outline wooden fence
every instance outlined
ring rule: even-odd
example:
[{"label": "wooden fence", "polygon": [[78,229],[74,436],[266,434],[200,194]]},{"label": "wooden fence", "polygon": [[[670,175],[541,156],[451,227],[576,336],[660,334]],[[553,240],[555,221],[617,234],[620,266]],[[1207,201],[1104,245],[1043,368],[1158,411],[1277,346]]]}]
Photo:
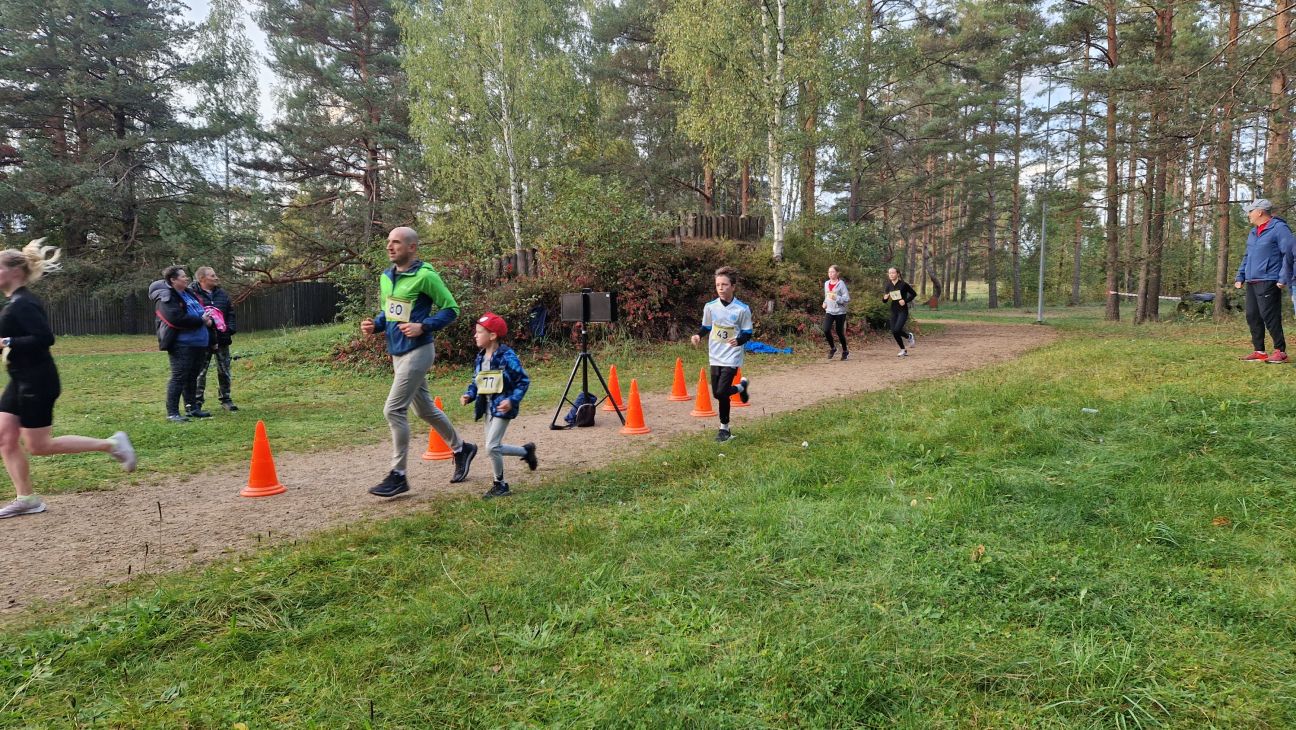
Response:
[{"label": "wooden fence", "polygon": [[758,240],[765,235],[765,220],[763,216],[710,215],[699,214],[687,214],[682,216],[672,232],[672,237],[678,239],[718,239],[741,240]]},{"label": "wooden fence", "polygon": [[[260,291],[235,307],[238,331],[243,332],[329,323],[334,321],[342,296],[334,285],[321,282],[301,282]],[[149,334],[157,332],[154,311],[145,291],[114,299],[81,297],[52,300],[45,303],[53,331],[57,335]]]}]

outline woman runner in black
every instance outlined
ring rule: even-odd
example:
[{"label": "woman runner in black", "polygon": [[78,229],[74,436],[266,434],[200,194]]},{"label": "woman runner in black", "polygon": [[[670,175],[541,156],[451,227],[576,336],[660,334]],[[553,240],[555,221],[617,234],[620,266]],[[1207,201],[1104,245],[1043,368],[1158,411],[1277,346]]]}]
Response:
[{"label": "woman runner in black", "polygon": [[58,270],[59,248],[42,245],[44,238],[31,243],[21,251],[11,249],[0,252],[0,290],[10,299],[0,313],[0,342],[10,381],[0,396],[0,455],[17,492],[17,499],[0,509],[0,519],[46,511],[45,503],[32,490],[27,452],[35,455],[68,454],[95,451],[107,452],[129,472],[135,469],[136,455],[125,432],[117,432],[109,439],[97,439],[81,436],[51,437],[54,404],[61,391],[60,379],[50,352],[54,337],[41,301],[25,287],[46,272]]},{"label": "woman runner in black", "polygon": [[887,270],[888,279],[884,287],[883,301],[889,302],[891,310],[889,328],[900,349],[897,357],[907,357],[907,346],[913,346],[916,337],[905,329],[909,315],[909,306],[917,296],[917,292],[906,282],[902,278],[897,268],[892,267]]}]

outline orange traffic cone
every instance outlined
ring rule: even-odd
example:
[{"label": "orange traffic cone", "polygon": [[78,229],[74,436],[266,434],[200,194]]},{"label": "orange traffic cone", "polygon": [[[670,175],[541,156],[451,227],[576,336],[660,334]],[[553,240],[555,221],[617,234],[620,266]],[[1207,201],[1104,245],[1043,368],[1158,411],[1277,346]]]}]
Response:
[{"label": "orange traffic cone", "polygon": [[694,409],[690,412],[693,417],[716,417],[717,413],[713,405],[708,383],[706,377],[706,368],[701,368],[699,372],[699,377],[697,393]]},{"label": "orange traffic cone", "polygon": [[[730,396],[731,402],[731,407],[749,407],[749,403],[742,402],[740,395],[736,393]],[[733,385],[737,386],[742,378],[741,368],[738,368],[732,381]]]},{"label": "orange traffic cone", "polygon": [[622,397],[616,367],[614,363],[610,369],[610,373],[608,381],[608,385],[610,396],[603,404],[602,410],[607,411],[625,410],[625,406]]},{"label": "orange traffic cone", "polygon": [[278,480],[270,446],[263,421],[258,421],[256,426],[249,477],[247,486],[239,492],[241,497],[262,497],[275,495],[287,491]]},{"label": "orange traffic cone", "polygon": [[682,360],[678,357],[675,366],[674,379],[671,394],[668,399],[672,401],[686,402],[691,399],[687,392]]},{"label": "orange traffic cone", "polygon": [[[453,458],[453,453],[448,445],[435,429],[429,428],[429,434],[428,447],[422,457],[423,460],[447,460]],[[441,398],[439,396],[434,399],[434,405],[439,409],[443,409]]]},{"label": "orange traffic cone", "polygon": [[629,405],[626,417],[626,423],[619,432],[623,434],[634,435],[650,433],[651,429],[645,425],[639,392],[637,385],[637,379],[632,379],[629,394]]}]

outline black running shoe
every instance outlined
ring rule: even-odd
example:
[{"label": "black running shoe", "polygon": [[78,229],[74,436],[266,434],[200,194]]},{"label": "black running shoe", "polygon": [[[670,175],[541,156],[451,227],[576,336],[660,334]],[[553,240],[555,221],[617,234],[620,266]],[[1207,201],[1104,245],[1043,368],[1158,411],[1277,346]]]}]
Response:
[{"label": "black running shoe", "polygon": [[847,361],[849,358],[849,352],[847,351],[843,351],[841,359],[843,361]]},{"label": "black running shoe", "polygon": [[482,499],[490,499],[498,497],[509,496],[511,493],[509,486],[506,482],[495,480],[490,489],[482,495]]},{"label": "black running shoe", "polygon": [[829,360],[833,359],[837,352],[835,348],[831,348],[827,356]]},{"label": "black running shoe", "polygon": [[187,412],[186,415],[190,418],[208,418],[213,417],[211,413],[200,409],[196,409]]},{"label": "black running shoe", "polygon": [[719,429],[716,437],[716,441],[720,443],[726,442],[732,439],[732,435],[729,429],[721,428],[723,429]]},{"label": "black running shoe", "polygon": [[239,411],[239,407],[231,401],[222,402],[222,406],[226,411],[231,412],[235,412]]},{"label": "black running shoe", "polygon": [[740,385],[742,386],[742,390],[739,395],[741,403],[748,403],[750,398],[749,389],[749,380],[745,377],[740,380]]},{"label": "black running shoe", "polygon": [[535,471],[538,467],[538,460],[536,456],[536,447],[534,443],[527,443],[522,446],[525,450],[526,454],[520,458],[526,463],[530,470]]},{"label": "black running shoe", "polygon": [[391,471],[380,484],[369,489],[368,492],[376,496],[387,498],[393,497],[406,492],[409,490],[409,484],[405,475]]},{"label": "black running shoe", "polygon": [[471,463],[478,450],[476,446],[469,442],[463,442],[461,450],[453,454],[455,469],[450,483],[460,483],[468,478]]}]

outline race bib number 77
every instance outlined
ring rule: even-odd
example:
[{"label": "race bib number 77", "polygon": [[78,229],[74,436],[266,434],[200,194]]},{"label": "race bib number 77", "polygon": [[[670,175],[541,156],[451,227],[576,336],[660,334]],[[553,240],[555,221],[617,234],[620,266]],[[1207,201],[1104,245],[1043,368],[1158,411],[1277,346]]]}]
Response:
[{"label": "race bib number 77", "polygon": [[478,393],[484,395],[493,395],[503,393],[504,382],[503,371],[499,370],[482,370],[477,373],[476,378],[476,382]]},{"label": "race bib number 77", "polygon": [[409,301],[395,298],[389,298],[385,312],[386,319],[391,322],[402,323],[408,323],[411,318],[411,314],[413,303]]}]

